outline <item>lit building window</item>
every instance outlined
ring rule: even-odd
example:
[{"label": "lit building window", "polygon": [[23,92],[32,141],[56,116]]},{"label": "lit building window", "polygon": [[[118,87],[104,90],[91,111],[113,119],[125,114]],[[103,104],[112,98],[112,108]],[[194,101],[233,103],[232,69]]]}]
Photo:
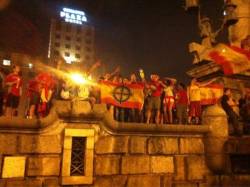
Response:
[{"label": "lit building window", "polygon": [[3,65],[6,66],[11,66],[11,61],[6,59],[3,60]]},{"label": "lit building window", "polygon": [[28,66],[31,70],[33,68],[33,64],[31,63],[29,63]]}]

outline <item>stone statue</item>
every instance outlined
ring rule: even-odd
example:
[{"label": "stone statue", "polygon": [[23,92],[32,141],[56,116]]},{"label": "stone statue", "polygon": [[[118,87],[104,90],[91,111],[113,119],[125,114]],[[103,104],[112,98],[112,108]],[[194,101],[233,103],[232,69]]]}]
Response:
[{"label": "stone statue", "polygon": [[218,30],[214,32],[211,25],[210,20],[209,18],[205,16],[201,18],[200,12],[200,8],[199,7],[198,18],[198,25],[200,32],[200,36],[202,40],[200,44],[193,42],[189,44],[189,52],[193,54],[194,56],[193,64],[199,63],[200,61],[205,60],[207,60],[203,58],[203,54],[206,53],[207,50],[211,49],[216,42],[216,36],[221,32],[224,27],[224,23],[225,25],[224,21],[221,26]]}]

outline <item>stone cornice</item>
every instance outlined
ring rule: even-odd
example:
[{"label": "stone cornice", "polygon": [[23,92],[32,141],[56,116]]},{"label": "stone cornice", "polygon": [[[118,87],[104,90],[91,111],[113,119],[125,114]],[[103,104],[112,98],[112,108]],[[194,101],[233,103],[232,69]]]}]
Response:
[{"label": "stone cornice", "polygon": [[[153,124],[131,123],[121,123],[114,120],[111,113],[106,110],[106,105],[96,105],[92,110],[90,107],[88,102],[84,101],[77,101],[79,102],[76,106],[69,101],[55,101],[54,106],[47,117],[39,119],[26,119],[18,117],[9,118],[5,117],[0,117],[0,131],[17,131],[26,133],[27,131],[35,133],[41,132],[45,129],[51,127],[56,121],[61,120],[67,121],[76,120],[79,122],[89,122],[94,121],[103,129],[110,134],[131,134],[166,135],[202,135],[209,132],[209,125],[159,125]],[[74,106],[80,107],[79,109]]]}]

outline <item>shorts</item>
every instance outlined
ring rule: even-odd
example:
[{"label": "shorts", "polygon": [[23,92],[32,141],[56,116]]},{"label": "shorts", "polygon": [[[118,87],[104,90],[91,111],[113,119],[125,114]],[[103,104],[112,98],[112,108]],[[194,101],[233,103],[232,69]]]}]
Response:
[{"label": "shorts", "polygon": [[18,96],[12,95],[14,94],[9,93],[7,96],[6,105],[6,107],[15,108],[15,109],[18,108],[19,102],[20,97]]},{"label": "shorts", "polygon": [[30,105],[35,105],[39,104],[40,100],[40,94],[38,93],[32,93],[30,99]]},{"label": "shorts", "polygon": [[168,96],[166,97],[165,97],[163,101],[164,107],[168,110],[172,109],[174,106],[175,101],[173,96]]},{"label": "shorts", "polygon": [[190,104],[189,116],[194,117],[200,117],[201,115],[201,105],[200,101],[191,101]]},{"label": "shorts", "polygon": [[161,101],[160,97],[149,97],[148,100],[148,110],[160,110],[161,105]]}]

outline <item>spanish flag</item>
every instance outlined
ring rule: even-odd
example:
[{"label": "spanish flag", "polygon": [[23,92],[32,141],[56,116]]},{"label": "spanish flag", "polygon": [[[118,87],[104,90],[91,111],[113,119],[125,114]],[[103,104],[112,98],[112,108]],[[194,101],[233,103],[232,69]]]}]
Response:
[{"label": "spanish flag", "polygon": [[144,89],[144,85],[139,83],[131,84],[115,83],[108,81],[102,81],[100,82],[101,92],[101,102],[104,103],[109,104],[120,107],[127,108],[131,108],[142,109],[144,102],[144,95],[143,91]]},{"label": "spanish flag", "polygon": [[228,75],[240,73],[245,71],[250,70],[250,52],[247,51],[241,48],[234,46],[230,46],[223,44],[219,44],[213,48],[209,53],[209,57],[216,63],[220,65],[221,65],[225,75]]},{"label": "spanish flag", "polygon": [[223,93],[223,85],[217,84],[209,84],[209,85],[202,87],[200,87],[201,101],[201,105],[209,105],[216,104],[221,97],[222,97]]}]

